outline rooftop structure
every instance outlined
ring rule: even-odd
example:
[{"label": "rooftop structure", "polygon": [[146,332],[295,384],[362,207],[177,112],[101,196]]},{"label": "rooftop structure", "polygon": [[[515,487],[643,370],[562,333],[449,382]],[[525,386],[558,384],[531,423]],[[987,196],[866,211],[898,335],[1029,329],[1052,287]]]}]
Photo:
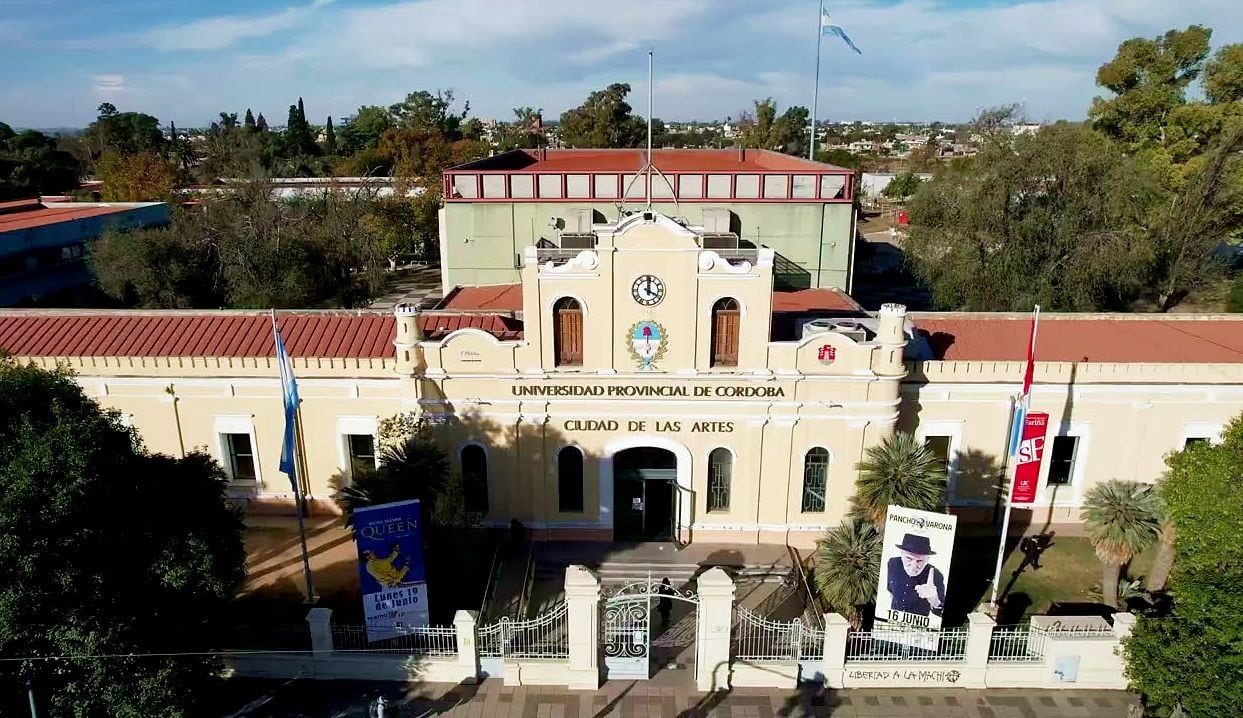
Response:
[{"label": "rooftop structure", "polygon": [[113,203],[45,202],[35,199],[0,202],[0,306],[41,302],[56,296],[64,297],[87,286],[91,279],[84,261],[87,243],[99,237],[110,226],[133,228],[168,223],[168,207],[162,203]]}]

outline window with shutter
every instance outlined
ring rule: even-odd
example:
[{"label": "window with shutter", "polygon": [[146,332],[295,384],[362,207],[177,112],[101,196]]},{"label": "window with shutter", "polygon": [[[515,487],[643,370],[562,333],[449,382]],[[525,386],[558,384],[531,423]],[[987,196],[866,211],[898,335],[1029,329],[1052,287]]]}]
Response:
[{"label": "window with shutter", "polygon": [[712,367],[736,367],[738,363],[738,351],[740,315],[738,302],[731,298],[724,298],[717,301],[712,307],[711,362]]},{"label": "window with shutter", "polygon": [[555,366],[581,366],[583,362],[583,316],[581,307],[576,300],[566,297],[557,301],[554,306],[554,324],[555,328],[554,339]]}]

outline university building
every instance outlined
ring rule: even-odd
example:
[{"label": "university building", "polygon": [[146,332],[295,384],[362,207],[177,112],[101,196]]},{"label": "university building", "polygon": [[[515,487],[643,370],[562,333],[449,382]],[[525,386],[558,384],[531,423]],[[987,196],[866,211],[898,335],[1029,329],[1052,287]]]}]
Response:
[{"label": "university building", "polygon": [[[470,505],[499,526],[516,517],[544,538],[787,543],[805,547],[846,514],[863,452],[897,431],[913,432],[943,457],[950,475],[950,506],[967,521],[991,521],[998,501],[1012,399],[1022,381],[1029,316],[959,313],[915,314],[896,304],[869,314],[836,288],[776,288],[777,252],[773,247],[714,249],[715,231],[656,211],[637,210],[590,226],[591,245],[573,252],[530,244],[522,248],[516,283],[457,287],[433,310],[278,312],[302,395],[300,480],[316,511],[332,511],[332,490],[375,461],[379,421],[412,411],[438,426]],[[290,510],[290,483],[277,469],[284,420],[269,317],[264,311],[0,311],[0,346],[21,361],[71,366],[87,393],[137,429],[148,448],[176,455],[200,448],[219,458],[232,479],[232,491],[253,510]],[[1050,414],[1049,440],[1036,503],[1027,519],[1033,527],[1077,525],[1083,492],[1096,482],[1115,479],[1157,480],[1164,456],[1192,441],[1217,440],[1224,424],[1243,410],[1243,319],[1224,315],[1045,315],[1040,326],[1033,409]]]}]

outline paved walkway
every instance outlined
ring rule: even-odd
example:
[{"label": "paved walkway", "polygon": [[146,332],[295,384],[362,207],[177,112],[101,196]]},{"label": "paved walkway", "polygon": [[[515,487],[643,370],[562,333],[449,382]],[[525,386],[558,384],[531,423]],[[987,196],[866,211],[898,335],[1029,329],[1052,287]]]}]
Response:
[{"label": "paved walkway", "polygon": [[239,718],[273,718],[277,716],[338,717],[366,716],[369,703],[382,694],[389,703],[389,718],[413,718],[417,716],[450,716],[457,718],[688,718],[706,716],[729,718],[795,718],[803,716],[850,718],[1127,718],[1133,698],[1127,693],[1106,691],[973,690],[935,689],[820,691],[742,689],[714,694],[641,682],[609,682],[598,692],[571,692],[558,688],[530,687],[504,687],[499,681],[489,680],[478,686],[426,684],[408,689],[399,684],[334,681],[296,681],[251,704],[253,708],[227,714]]}]

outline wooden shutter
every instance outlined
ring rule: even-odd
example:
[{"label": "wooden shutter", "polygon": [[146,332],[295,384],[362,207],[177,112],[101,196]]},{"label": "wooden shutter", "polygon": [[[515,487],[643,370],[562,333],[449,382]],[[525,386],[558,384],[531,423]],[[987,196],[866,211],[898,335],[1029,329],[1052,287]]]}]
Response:
[{"label": "wooden shutter", "polygon": [[555,359],[557,366],[581,366],[583,362],[583,318],[581,309],[575,303],[573,307],[561,306],[556,310]]},{"label": "wooden shutter", "polygon": [[718,304],[713,311],[712,342],[712,366],[735,367],[738,363],[738,349],[740,314],[736,304],[730,302],[727,306],[732,308],[725,308]]}]

